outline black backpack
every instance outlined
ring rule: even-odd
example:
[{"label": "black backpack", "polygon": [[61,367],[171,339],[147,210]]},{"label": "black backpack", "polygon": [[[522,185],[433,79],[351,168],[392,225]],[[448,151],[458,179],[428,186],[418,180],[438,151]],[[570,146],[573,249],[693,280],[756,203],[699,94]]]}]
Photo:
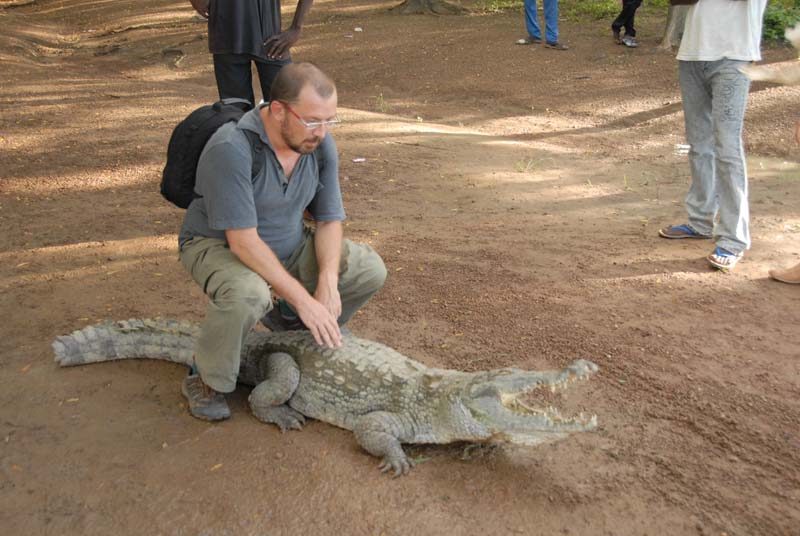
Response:
[{"label": "black backpack", "polygon": [[[194,198],[201,197],[194,190],[198,160],[208,140],[216,130],[227,122],[239,120],[253,106],[248,100],[232,98],[220,100],[213,104],[200,107],[192,112],[175,127],[169,141],[166,164],[162,174],[161,193],[169,201],[181,208],[187,208]],[[259,155],[263,149],[256,134],[243,129],[249,141],[254,155],[252,174],[253,178],[259,173],[263,160]]]}]

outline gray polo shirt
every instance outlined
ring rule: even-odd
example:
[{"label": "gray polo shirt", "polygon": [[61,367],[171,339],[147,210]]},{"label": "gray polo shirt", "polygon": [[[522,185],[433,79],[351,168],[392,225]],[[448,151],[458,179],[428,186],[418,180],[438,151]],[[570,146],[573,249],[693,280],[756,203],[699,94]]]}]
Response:
[{"label": "gray polo shirt", "polygon": [[[269,142],[259,112],[262,105],[244,115],[238,123],[228,123],[219,128],[208,141],[199,159],[196,178],[195,190],[201,197],[193,200],[187,210],[179,236],[180,247],[195,236],[225,239],[224,231],[230,229],[256,228],[259,235],[284,263],[300,244],[303,236],[303,212],[307,208],[316,221],[340,221],[346,219],[338,179],[338,158],[336,146],[329,133],[313,153],[300,156],[290,178],[287,178]],[[257,133],[263,148],[264,165],[256,177],[251,177],[253,152],[243,129]]]}]

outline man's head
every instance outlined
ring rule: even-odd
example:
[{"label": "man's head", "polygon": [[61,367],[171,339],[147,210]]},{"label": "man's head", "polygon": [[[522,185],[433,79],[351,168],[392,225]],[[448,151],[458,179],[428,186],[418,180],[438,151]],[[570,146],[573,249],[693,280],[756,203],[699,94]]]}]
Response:
[{"label": "man's head", "polygon": [[304,154],[312,152],[323,139],[327,131],[327,124],[335,119],[337,103],[336,87],[333,81],[312,63],[298,63],[284,66],[275,79],[271,88],[271,101],[269,107],[270,116],[280,125],[280,134],[284,143],[296,152]]}]

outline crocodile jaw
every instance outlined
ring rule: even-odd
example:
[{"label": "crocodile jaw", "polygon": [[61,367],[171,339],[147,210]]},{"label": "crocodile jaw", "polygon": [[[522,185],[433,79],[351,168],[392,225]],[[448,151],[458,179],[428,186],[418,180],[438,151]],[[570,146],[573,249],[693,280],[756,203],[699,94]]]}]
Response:
[{"label": "crocodile jaw", "polygon": [[597,427],[597,416],[581,414],[566,417],[557,409],[551,405],[530,402],[529,398],[539,393],[555,393],[567,389],[575,382],[585,380],[598,370],[597,365],[580,359],[561,371],[531,372],[516,370],[493,371],[471,386],[462,402],[475,419],[494,441],[526,445],[534,445],[559,439],[576,432],[591,431]]},{"label": "crocodile jaw", "polygon": [[474,419],[485,429],[491,441],[512,443],[531,446],[560,439],[572,433],[590,431],[597,427],[597,415],[586,415],[582,413],[571,417],[562,416],[558,410],[552,407],[539,410],[527,407],[522,410],[510,409],[498,401],[489,399],[476,400],[468,406]]}]

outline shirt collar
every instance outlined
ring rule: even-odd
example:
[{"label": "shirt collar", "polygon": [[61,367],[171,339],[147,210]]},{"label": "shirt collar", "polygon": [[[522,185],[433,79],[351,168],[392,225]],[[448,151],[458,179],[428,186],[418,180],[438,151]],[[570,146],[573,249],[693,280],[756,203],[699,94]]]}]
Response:
[{"label": "shirt collar", "polygon": [[274,151],[266,132],[266,130],[261,115],[260,110],[269,105],[269,103],[262,101],[253,109],[244,114],[238,124],[239,128],[251,131],[257,134],[263,143],[269,146]]}]

